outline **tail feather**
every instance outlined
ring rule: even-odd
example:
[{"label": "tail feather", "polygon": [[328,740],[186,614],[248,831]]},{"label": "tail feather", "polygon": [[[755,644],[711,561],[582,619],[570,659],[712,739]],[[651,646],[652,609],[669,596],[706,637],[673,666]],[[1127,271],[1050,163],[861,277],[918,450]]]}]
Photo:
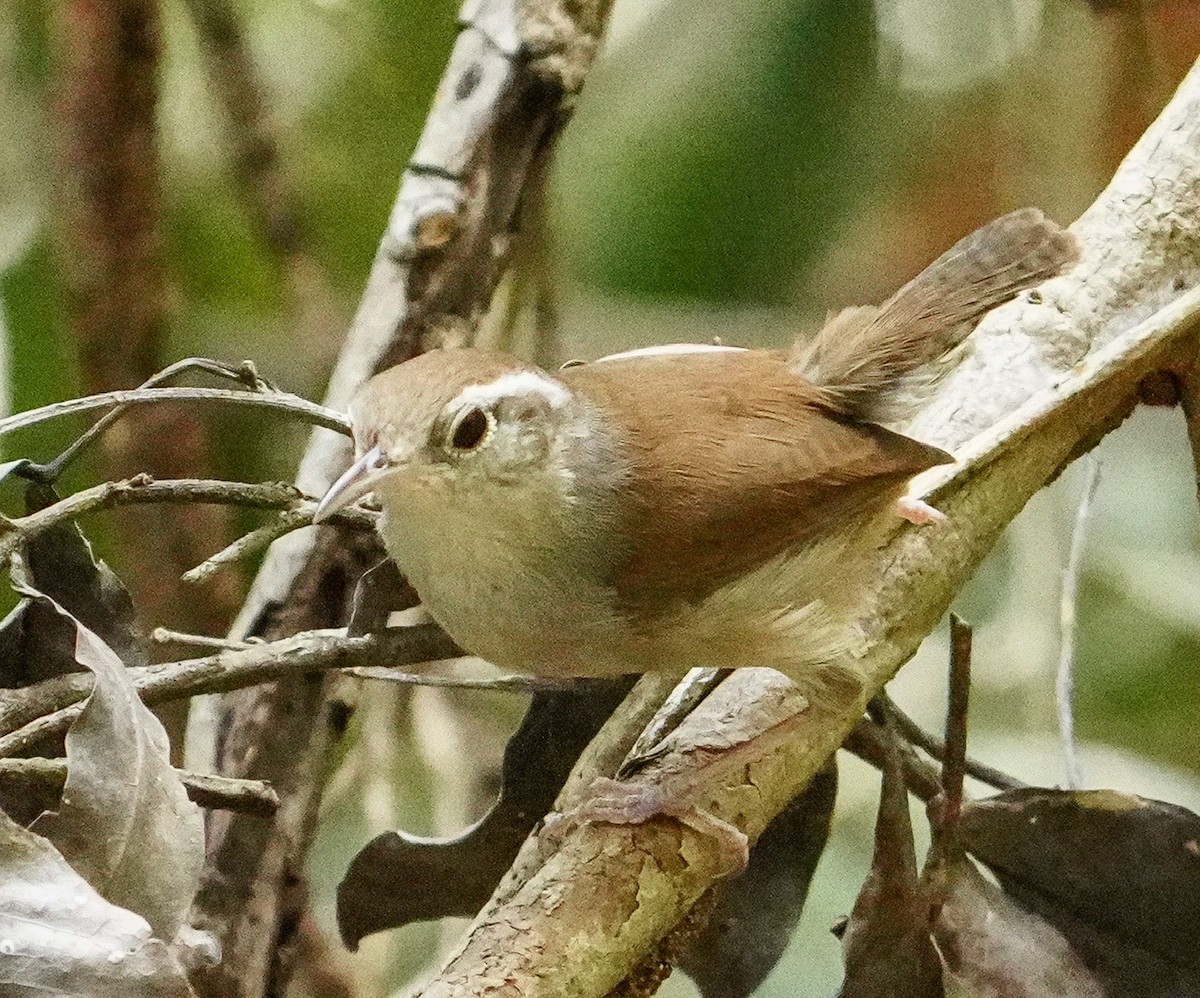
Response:
[{"label": "tail feather", "polygon": [[792,363],[797,372],[828,389],[834,403],[850,416],[875,419],[889,408],[889,389],[898,387],[908,374],[941,358],[964,339],[983,315],[1020,292],[1059,273],[1078,258],[1078,244],[1074,237],[1036,209],[1026,208],[996,219],[960,241],[881,305],[846,309],[831,318],[812,341],[795,350]]}]

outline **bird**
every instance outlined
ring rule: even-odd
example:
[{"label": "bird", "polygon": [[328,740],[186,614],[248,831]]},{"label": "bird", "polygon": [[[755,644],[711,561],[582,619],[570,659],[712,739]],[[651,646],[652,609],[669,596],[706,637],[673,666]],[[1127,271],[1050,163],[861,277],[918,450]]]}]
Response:
[{"label": "bird", "polygon": [[348,406],[357,458],[318,503],[316,523],[372,492],[382,512],[379,529],[383,544],[433,617],[463,649],[504,669],[540,676],[604,676],[698,667],[773,667],[814,691],[828,685],[827,671],[848,640],[840,621],[867,559],[899,517],[936,524],[942,514],[903,495],[913,477],[954,457],[884,424],[900,420],[986,312],[1062,271],[1078,258],[1077,240],[1038,210],[1029,207],[994,220],[956,244],[879,306],[851,307],[831,316],[814,336],[784,350],[747,349],[715,343],[645,347],[550,371],[510,356],[470,347],[432,350],[373,376]]}]

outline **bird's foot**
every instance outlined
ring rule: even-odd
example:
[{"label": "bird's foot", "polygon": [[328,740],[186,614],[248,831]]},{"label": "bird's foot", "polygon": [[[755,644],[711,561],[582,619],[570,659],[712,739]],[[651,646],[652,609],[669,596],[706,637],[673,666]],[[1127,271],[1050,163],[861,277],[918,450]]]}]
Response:
[{"label": "bird's foot", "polygon": [[682,795],[673,794],[669,787],[638,781],[620,781],[602,776],[591,785],[589,798],[571,813],[556,816],[543,828],[543,835],[560,840],[570,829],[586,823],[604,823],[616,825],[639,825],[660,817],[672,818],[713,841],[718,847],[723,875],[735,875],[745,870],[749,857],[749,843],[746,835],[734,825],[702,809]]},{"label": "bird's foot", "polygon": [[917,498],[909,496],[903,496],[896,500],[896,514],[911,523],[919,525],[935,523],[939,524],[946,522],[947,518],[941,511]]}]

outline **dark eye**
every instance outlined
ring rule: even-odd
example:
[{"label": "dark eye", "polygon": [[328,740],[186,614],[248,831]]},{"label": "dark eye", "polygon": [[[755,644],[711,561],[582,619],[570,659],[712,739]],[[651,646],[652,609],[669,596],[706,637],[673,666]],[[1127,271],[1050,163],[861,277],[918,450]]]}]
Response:
[{"label": "dark eye", "polygon": [[451,445],[455,450],[469,451],[477,447],[487,435],[490,427],[490,422],[488,416],[482,409],[473,408],[460,418],[455,427],[451,439]]}]

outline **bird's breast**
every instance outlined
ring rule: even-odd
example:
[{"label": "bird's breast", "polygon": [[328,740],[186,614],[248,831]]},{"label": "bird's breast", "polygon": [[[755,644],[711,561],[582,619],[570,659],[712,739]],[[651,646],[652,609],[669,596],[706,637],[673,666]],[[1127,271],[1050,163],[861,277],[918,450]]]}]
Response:
[{"label": "bird's breast", "polygon": [[430,614],[466,650],[502,668],[537,674],[606,675],[630,671],[629,629],[615,609],[614,593],[604,580],[603,553],[571,534],[556,517],[525,497],[496,497],[452,501],[431,496],[397,502],[381,499],[386,512],[379,529],[388,552],[417,591]]}]

